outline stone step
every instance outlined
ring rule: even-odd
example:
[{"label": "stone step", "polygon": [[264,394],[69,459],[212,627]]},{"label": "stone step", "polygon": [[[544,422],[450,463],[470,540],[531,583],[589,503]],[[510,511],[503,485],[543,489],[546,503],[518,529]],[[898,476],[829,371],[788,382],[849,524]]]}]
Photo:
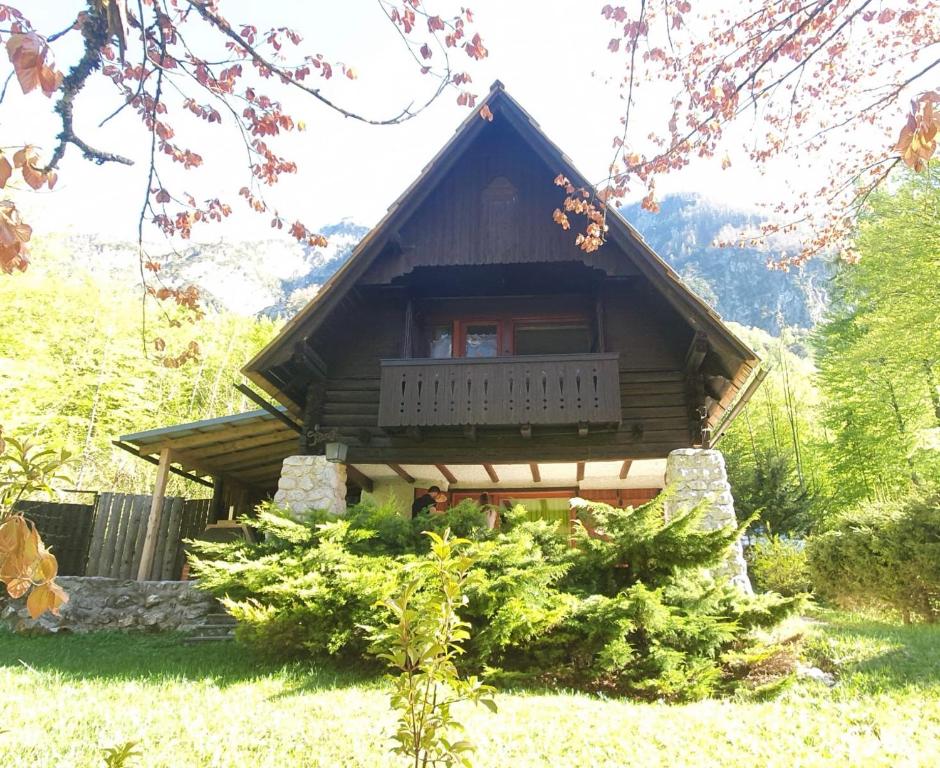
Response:
[{"label": "stone step", "polygon": [[187,644],[196,644],[210,642],[230,642],[234,641],[234,634],[229,635],[215,636],[195,635],[187,637],[184,642]]},{"label": "stone step", "polygon": [[234,626],[217,624],[202,624],[194,629],[192,633],[207,636],[211,636],[222,637],[231,635],[234,636]]},{"label": "stone step", "polygon": [[207,615],[204,624],[208,625],[233,626],[236,624],[236,619],[228,613],[222,612],[215,612]]}]

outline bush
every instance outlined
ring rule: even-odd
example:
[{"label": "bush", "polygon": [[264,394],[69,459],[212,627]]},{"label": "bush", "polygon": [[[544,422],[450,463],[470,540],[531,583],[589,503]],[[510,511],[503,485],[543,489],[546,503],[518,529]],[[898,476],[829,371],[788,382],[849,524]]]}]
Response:
[{"label": "bush", "polygon": [[192,567],[202,586],[221,598],[239,621],[238,637],[270,654],[365,658],[369,625],[375,623],[376,604],[401,591],[405,572],[428,557],[425,530],[456,530],[467,540],[466,555],[473,564],[467,574],[461,616],[473,627],[460,663],[464,675],[487,671],[491,679],[555,684],[651,698],[685,699],[702,697],[730,686],[724,659],[753,646],[752,628],[770,626],[800,605],[799,599],[768,595],[752,598],[709,576],[705,570],[720,561],[741,532],[734,529],[704,530],[700,526],[705,510],[699,509],[666,522],[661,498],[634,510],[592,504],[580,513],[595,533],[575,522],[572,545],[551,522],[526,520],[524,509],[509,511],[502,529],[490,532],[477,505],[465,502],[444,515],[389,519],[390,511],[359,505],[339,520],[319,513],[299,524],[269,505],[251,522],[267,536],[261,544],[196,544]]},{"label": "bush", "polygon": [[771,536],[759,539],[745,549],[745,556],[753,585],[759,591],[772,591],[788,597],[811,592],[812,588],[804,541]]},{"label": "bush", "polygon": [[845,607],[871,606],[892,609],[900,612],[907,623],[917,619],[935,622],[940,618],[940,495],[935,494],[911,499],[899,505],[874,505],[846,515],[825,532],[812,538],[807,547],[808,563],[813,584],[820,594]]}]

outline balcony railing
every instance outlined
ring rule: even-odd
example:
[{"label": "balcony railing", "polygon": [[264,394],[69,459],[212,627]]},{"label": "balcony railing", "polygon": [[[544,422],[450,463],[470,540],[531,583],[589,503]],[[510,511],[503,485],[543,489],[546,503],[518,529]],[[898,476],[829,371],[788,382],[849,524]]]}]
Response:
[{"label": "balcony railing", "polygon": [[462,425],[591,424],[620,422],[619,355],[603,353],[586,354],[480,358],[383,360],[381,366],[379,427],[408,427]]}]

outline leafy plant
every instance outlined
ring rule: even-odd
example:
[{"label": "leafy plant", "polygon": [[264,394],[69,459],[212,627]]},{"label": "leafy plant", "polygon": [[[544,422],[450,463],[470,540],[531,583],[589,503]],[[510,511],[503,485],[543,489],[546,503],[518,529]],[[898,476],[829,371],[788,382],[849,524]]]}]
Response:
[{"label": "leafy plant", "polygon": [[469,540],[452,537],[448,529],[441,535],[426,530],[431,547],[428,558],[415,562],[409,570],[409,579],[400,594],[383,602],[393,620],[372,634],[376,655],[398,673],[391,698],[392,706],[399,712],[394,751],[411,759],[415,768],[430,766],[471,765],[469,758],[474,746],[465,739],[453,740],[464,729],[452,714],[453,704],[463,701],[483,704],[496,713],[493,687],[484,684],[475,676],[461,677],[455,661],[464,651],[462,643],[469,638],[470,624],[459,617],[458,610],[468,602],[463,592],[473,560],[465,554]]},{"label": "leafy plant", "polygon": [[135,749],[138,743],[135,741],[128,741],[116,746],[102,749],[102,753],[106,768],[124,768],[129,765],[131,760],[137,757],[141,757],[143,753]]},{"label": "leafy plant", "polygon": [[27,610],[34,620],[48,610],[57,616],[60,608],[69,600],[66,594],[55,582],[58,566],[55,556],[45,548],[34,524],[15,511],[15,504],[25,496],[36,493],[54,494],[53,484],[66,478],[60,471],[70,460],[69,453],[38,449],[28,441],[19,441],[13,438],[4,439],[0,427],[0,583],[4,583],[8,595],[14,599],[27,596]]}]

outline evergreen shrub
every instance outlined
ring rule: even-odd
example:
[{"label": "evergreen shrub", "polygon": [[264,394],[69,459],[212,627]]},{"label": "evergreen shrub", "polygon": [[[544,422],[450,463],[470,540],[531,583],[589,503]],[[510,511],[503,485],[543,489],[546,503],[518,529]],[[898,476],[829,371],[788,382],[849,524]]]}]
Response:
[{"label": "evergreen shrub", "polygon": [[759,591],[771,591],[786,596],[808,593],[812,591],[806,552],[805,541],[772,535],[758,539],[745,548],[745,556],[748,566],[748,572],[754,587]]},{"label": "evergreen shrub", "polygon": [[908,624],[917,619],[933,622],[940,620],[940,494],[935,492],[922,496],[916,496],[898,504],[870,505],[844,515],[826,531],[809,540],[807,551],[811,579],[818,593],[845,607],[873,607],[897,610]]},{"label": "evergreen shrub", "polygon": [[647,698],[692,699],[731,689],[741,674],[728,675],[726,661],[756,646],[752,629],[771,626],[801,605],[800,599],[772,595],[749,596],[710,577],[706,569],[720,562],[742,531],[733,529],[705,530],[700,526],[705,510],[700,508],[665,522],[662,497],[638,508],[618,509],[594,502],[581,510],[570,540],[551,522],[529,520],[521,506],[507,513],[499,531],[487,530],[481,510],[468,501],[443,514],[405,519],[375,506],[357,505],[342,519],[315,512],[299,523],[269,503],[250,522],[265,535],[261,543],[196,543],[190,559],[201,586],[220,598],[239,621],[237,636],[266,654],[287,657],[335,656],[367,663],[369,630],[382,603],[400,593],[409,567],[428,556],[426,530],[451,530],[468,540],[465,554],[472,562],[463,590],[466,600],[459,616],[472,627],[460,663],[465,673],[487,672],[488,679],[505,684],[559,685]]}]

